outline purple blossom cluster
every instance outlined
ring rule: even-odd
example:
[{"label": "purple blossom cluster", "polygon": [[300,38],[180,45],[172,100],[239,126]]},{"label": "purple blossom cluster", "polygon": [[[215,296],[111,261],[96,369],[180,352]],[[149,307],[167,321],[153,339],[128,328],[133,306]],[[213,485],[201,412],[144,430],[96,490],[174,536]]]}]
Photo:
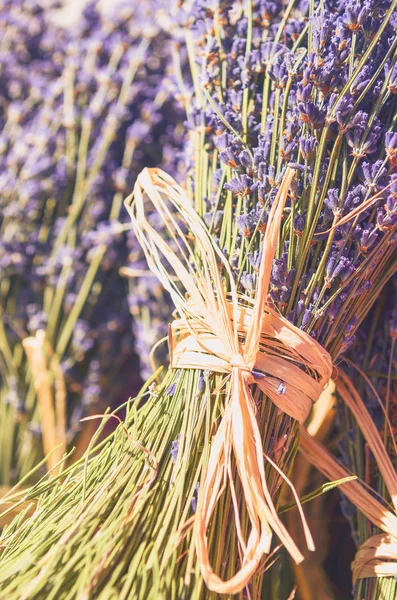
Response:
[{"label": "purple blossom cluster", "polygon": [[[204,147],[209,156],[209,173],[213,182],[212,189],[204,198],[204,216],[222,248],[228,243],[219,216],[227,203],[235,211],[238,236],[230,258],[242,291],[250,294],[255,288],[259,242],[258,238],[265,229],[268,212],[286,167],[291,165],[297,173],[284,224],[284,244],[273,267],[270,293],[274,304],[293,322],[308,331],[323,344],[334,339],[335,353],[346,350],[352,342],[359,319],[354,317],[369,296],[384,284],[380,271],[390,276],[389,266],[396,260],[397,196],[397,125],[396,121],[397,95],[396,31],[397,15],[391,1],[296,1],[285,18],[285,3],[257,0],[251,3],[252,13],[240,2],[199,0],[185,16],[185,23],[193,29],[200,55],[196,60],[199,85],[194,88],[193,105],[187,123],[191,133],[205,132]],[[353,219],[329,232],[338,221],[378,192],[382,192],[379,198]],[[187,148],[192,170],[193,194],[195,184],[195,145]],[[346,305],[351,307],[351,318],[344,322]]]},{"label": "purple blossom cluster", "polygon": [[[53,24],[44,10],[33,1],[2,2],[0,19],[3,35],[0,56],[0,226],[2,232],[0,246],[1,309],[9,353],[5,352],[0,375],[5,401],[15,412],[15,423],[24,418],[38,430],[37,413],[25,403],[29,388],[20,340],[42,328],[60,360],[68,391],[68,437],[71,442],[80,426],[79,419],[88,413],[99,412],[135,393],[141,381],[138,353],[142,358],[143,369],[151,346],[161,335],[169,307],[161,289],[154,287],[152,279],[142,275],[131,283],[118,271],[127,264],[136,267],[141,258],[133,249],[134,244],[122,203],[142,168],[163,163],[178,155],[183,115],[171,97],[165,81],[169,61],[168,36],[156,23],[155,14],[163,4],[135,8],[130,2],[119,5],[112,14],[101,15],[94,2],[88,4],[78,25],[69,32]],[[137,345],[135,335],[139,338],[143,327],[151,333]]]},{"label": "purple blossom cluster", "polygon": [[49,26],[46,12],[38,2],[27,2],[23,0],[2,0],[0,7],[0,37],[2,41],[0,56],[0,130],[5,126],[9,128],[16,123],[27,123],[36,110],[41,104],[50,84],[62,74],[66,46],[70,37],[67,30],[53,25]]}]

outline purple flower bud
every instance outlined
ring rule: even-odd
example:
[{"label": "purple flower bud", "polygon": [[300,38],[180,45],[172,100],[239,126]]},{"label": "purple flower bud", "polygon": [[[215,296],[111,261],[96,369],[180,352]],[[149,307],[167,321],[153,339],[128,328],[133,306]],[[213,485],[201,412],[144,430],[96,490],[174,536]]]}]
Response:
[{"label": "purple flower bud", "polygon": [[309,160],[312,156],[318,144],[317,139],[313,136],[308,135],[304,136],[300,136],[299,141],[300,147],[304,160]]},{"label": "purple flower bud", "polygon": [[289,161],[293,159],[295,155],[295,152],[297,148],[297,143],[294,141],[288,142],[284,135],[282,139],[280,150],[281,157],[282,157],[284,161]]},{"label": "purple flower bud", "polygon": [[205,379],[202,374],[200,374],[198,382],[198,393],[201,394],[204,392],[205,386]]},{"label": "purple flower bud", "polygon": [[241,215],[237,217],[237,225],[240,232],[242,236],[246,237],[250,236],[254,228],[254,223],[253,225],[252,219],[250,215]]},{"label": "purple flower bud", "polygon": [[326,269],[326,276],[327,280],[331,280],[333,277],[336,259],[336,254],[334,253],[332,254],[331,254],[327,262]]},{"label": "purple flower bud", "polygon": [[195,487],[193,496],[191,500],[191,507],[193,512],[195,513],[197,509],[197,505],[199,490],[199,483],[198,481]]},{"label": "purple flower bud", "polygon": [[243,285],[244,289],[250,292],[254,291],[255,287],[254,280],[254,275],[246,273],[242,273],[240,280],[242,285]]},{"label": "purple flower bud", "polygon": [[259,269],[262,255],[262,251],[260,251],[256,253],[255,256],[250,252],[248,255],[248,259],[251,265],[255,271],[258,271]]},{"label": "purple flower bud", "polygon": [[300,121],[308,125],[309,128],[314,129],[319,128],[324,125],[325,119],[325,110],[319,107],[312,102],[309,101],[305,103],[298,102],[296,110],[297,115]]},{"label": "purple flower bud", "polygon": [[296,313],[297,311],[297,317],[299,317],[301,315],[304,308],[304,299],[303,301],[302,299],[298,301],[297,308]]},{"label": "purple flower bud", "polygon": [[308,308],[305,309],[303,316],[301,327],[301,329],[306,329],[310,321],[313,316],[313,305],[309,304]]},{"label": "purple flower bud", "polygon": [[389,160],[390,167],[394,167],[397,166],[397,132],[387,132],[385,136],[385,140],[386,154]]},{"label": "purple flower bud", "polygon": [[304,230],[305,226],[305,219],[304,215],[300,214],[299,214],[295,216],[294,221],[294,229],[295,233],[299,236],[301,236]]},{"label": "purple flower bud", "polygon": [[231,267],[233,268],[237,268],[238,266],[239,259],[239,255],[238,253],[234,253],[231,258]]},{"label": "purple flower bud", "polygon": [[173,463],[176,463],[178,455],[179,449],[179,445],[181,434],[178,434],[176,440],[172,441],[171,447],[171,451],[170,452]]},{"label": "purple flower bud", "polygon": [[252,160],[249,154],[246,150],[244,150],[239,153],[239,163],[243,166],[249,169],[250,168],[252,167]]},{"label": "purple flower bud", "polygon": [[266,376],[265,374],[261,372],[254,369],[252,371],[252,376],[253,374],[254,378],[260,380],[265,378]]},{"label": "purple flower bud", "polygon": [[173,396],[176,390],[177,382],[174,381],[167,389],[166,393],[171,396]]},{"label": "purple flower bud", "polygon": [[284,88],[285,85],[288,79],[288,70],[286,65],[282,56],[277,56],[272,65],[268,70],[268,74],[269,76],[275,84],[275,87],[280,88]]},{"label": "purple flower bud", "polygon": [[253,182],[252,178],[246,175],[242,175],[240,178],[234,177],[229,182],[224,185],[224,188],[231,190],[234,194],[238,195],[247,196],[250,194]]},{"label": "purple flower bud", "polygon": [[369,14],[371,9],[369,3],[363,2],[365,3],[358,2],[355,0],[348,0],[343,18],[343,21],[347,28],[352,31],[358,31],[362,27],[363,27]]},{"label": "purple flower bud", "polygon": [[335,188],[330,188],[328,191],[327,196],[324,201],[326,205],[332,212],[335,216],[339,215],[340,214],[339,203],[339,190]]},{"label": "purple flower bud", "polygon": [[344,126],[347,121],[346,116],[353,110],[354,106],[354,100],[351,95],[343,96],[333,110],[337,122],[341,127]]}]

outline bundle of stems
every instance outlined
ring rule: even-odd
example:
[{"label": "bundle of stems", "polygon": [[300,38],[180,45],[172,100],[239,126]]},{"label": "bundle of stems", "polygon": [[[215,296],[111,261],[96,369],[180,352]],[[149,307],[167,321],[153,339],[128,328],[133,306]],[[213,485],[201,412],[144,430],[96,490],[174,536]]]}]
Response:
[{"label": "bundle of stems", "polygon": [[[394,185],[394,83],[397,42],[392,19],[397,1],[371,6],[363,16],[320,2],[273,3],[264,16],[260,2],[197,2],[185,25],[194,89],[183,88],[191,140],[185,152],[192,167],[183,193],[207,226],[222,258],[220,266],[225,295],[235,286],[244,304],[255,302],[267,222],[289,164],[295,169],[278,236],[266,304],[270,310],[317,340],[335,361],[351,342],[357,328],[397,266]],[[160,384],[151,383],[145,403],[141,397],[129,404],[125,422],[100,446],[90,449],[79,463],[55,478],[47,476],[26,494],[15,492],[10,501],[39,500],[34,517],[14,521],[3,533],[0,566],[0,598],[190,598],[217,598],[204,583],[196,553],[198,521],[194,516],[201,506],[214,436],[228,408],[230,384],[216,369],[170,368]],[[231,485],[219,490],[207,530],[209,558],[216,573],[225,580],[241,568],[252,526],[234,457],[228,466]],[[265,458],[263,467],[272,504],[278,507],[285,476],[292,468],[299,441],[297,422],[275,405],[256,383],[251,388],[256,421]],[[261,598],[264,571],[277,559],[276,546],[265,556],[249,584],[232,596],[238,598]],[[181,212],[178,233],[193,255],[199,246]],[[290,395],[289,384],[279,377],[277,396]],[[158,230],[157,214],[152,212],[152,227]]]},{"label": "bundle of stems", "polygon": [[[358,339],[349,356],[352,361],[349,371],[350,377],[358,393],[361,397],[380,435],[386,451],[396,470],[397,466],[397,449],[395,443],[397,430],[396,345],[396,311],[393,305],[397,288],[397,280],[393,280],[386,288],[359,331]],[[343,462],[367,484],[372,488],[385,507],[392,506],[391,490],[386,485],[380,464],[371,452],[364,434],[351,411],[341,399],[339,403],[339,428],[343,438],[339,445]],[[355,584],[353,594],[355,599],[372,600],[376,598],[393,598],[397,596],[397,580],[395,576],[384,576],[380,574],[375,577],[360,577]],[[353,536],[358,547],[372,536],[382,533],[364,514],[358,511],[344,496],[342,506],[351,523]]]}]

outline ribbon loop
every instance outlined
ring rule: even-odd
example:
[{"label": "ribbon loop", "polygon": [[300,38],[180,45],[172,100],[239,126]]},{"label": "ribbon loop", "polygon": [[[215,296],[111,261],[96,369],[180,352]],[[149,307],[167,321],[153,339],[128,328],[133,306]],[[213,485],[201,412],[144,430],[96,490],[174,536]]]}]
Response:
[{"label": "ribbon loop", "polygon": [[[266,231],[263,238],[261,263],[258,274],[257,293],[254,301],[238,294],[229,263],[206,229],[205,225],[184,196],[184,191],[166,174],[156,169],[145,169],[139,176],[132,195],[125,202],[136,234],[146,255],[149,266],[171,294],[179,315],[170,328],[170,351],[173,367],[206,370],[230,375],[225,393],[224,416],[212,441],[208,466],[200,493],[196,515],[197,523],[196,547],[203,577],[209,589],[220,593],[237,594],[247,585],[265,553],[270,551],[273,530],[297,563],[304,558],[278,517],[266,480],[261,434],[256,417],[256,407],[250,387],[254,382],[276,406],[301,423],[305,420],[312,405],[316,401],[331,377],[332,365],[330,356],[317,342],[277,313],[267,302],[271,271],[277,245],[285,203],[295,171],[288,167],[269,213]],[[229,485],[232,499],[235,493],[232,468],[232,455],[235,460],[251,529],[247,541],[242,538],[237,502],[233,503],[242,567],[230,580],[224,582],[213,572],[209,557],[207,529],[226,481]],[[313,550],[315,546],[301,512],[308,548]],[[264,377],[252,376],[253,368],[256,374],[263,373]],[[228,281],[228,292],[224,287],[224,280]]]}]

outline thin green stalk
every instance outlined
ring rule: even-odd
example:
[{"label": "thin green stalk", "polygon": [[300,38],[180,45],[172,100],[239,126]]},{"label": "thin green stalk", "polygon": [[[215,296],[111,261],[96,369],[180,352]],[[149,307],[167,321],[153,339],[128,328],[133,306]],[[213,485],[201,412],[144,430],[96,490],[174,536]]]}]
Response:
[{"label": "thin green stalk", "polygon": [[70,312],[62,329],[62,332],[56,345],[56,353],[58,357],[62,357],[73,333],[73,329],[87,298],[92,285],[103,257],[106,251],[106,246],[102,245],[97,248],[95,256],[93,257],[86,274],[83,282],[76,299],[73,307]]}]

